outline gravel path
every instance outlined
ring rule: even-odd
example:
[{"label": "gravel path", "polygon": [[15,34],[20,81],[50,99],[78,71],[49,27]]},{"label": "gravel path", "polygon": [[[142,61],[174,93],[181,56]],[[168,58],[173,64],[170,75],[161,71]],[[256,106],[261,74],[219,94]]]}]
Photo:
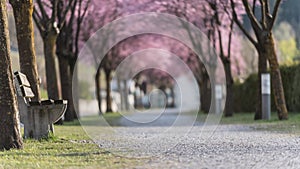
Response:
[{"label": "gravel path", "polygon": [[219,126],[218,129],[210,139],[205,142],[201,142],[201,137],[197,136],[200,131],[199,127],[196,127],[189,133],[189,137],[184,139],[182,142],[169,151],[149,160],[148,163],[139,168],[261,168],[268,168],[272,169],[277,168],[281,168],[285,169],[290,168],[300,168],[300,140],[299,136],[258,131],[252,131],[251,129],[244,126]]},{"label": "gravel path", "polygon": [[[114,134],[106,134],[101,136],[102,140],[98,142],[101,148],[105,148],[116,155],[121,156],[137,158],[144,158],[144,164],[135,168],[192,168],[198,169],[203,168],[241,168],[245,169],[250,168],[284,168],[300,168],[300,137],[292,134],[283,134],[265,131],[255,131],[251,126],[235,125],[219,125],[215,131],[211,133],[212,126],[203,127],[202,123],[197,123],[191,128],[187,126],[180,126],[172,127],[162,124],[169,124],[171,117],[175,115],[171,113],[159,117],[158,120],[150,125],[135,125],[124,118],[120,120],[120,126],[114,128]],[[139,115],[131,115],[130,119],[139,119]]]}]

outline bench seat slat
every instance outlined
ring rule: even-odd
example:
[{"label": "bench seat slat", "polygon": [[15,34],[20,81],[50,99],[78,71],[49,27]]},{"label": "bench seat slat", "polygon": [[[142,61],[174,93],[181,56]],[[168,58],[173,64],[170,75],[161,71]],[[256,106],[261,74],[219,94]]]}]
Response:
[{"label": "bench seat slat", "polygon": [[21,73],[22,72],[18,72],[17,71],[16,76],[20,85],[23,86],[30,87],[30,84],[25,74]]},{"label": "bench seat slat", "polygon": [[34,97],[34,93],[32,91],[30,87],[22,86],[20,87],[23,97],[28,98],[33,98]]}]

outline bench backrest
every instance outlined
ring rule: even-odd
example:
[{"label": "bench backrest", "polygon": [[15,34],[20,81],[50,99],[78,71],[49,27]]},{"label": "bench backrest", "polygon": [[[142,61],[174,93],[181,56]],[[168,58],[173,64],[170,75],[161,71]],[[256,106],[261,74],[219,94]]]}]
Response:
[{"label": "bench backrest", "polygon": [[32,90],[31,89],[30,83],[29,82],[25,74],[22,73],[17,71],[17,72],[14,73],[15,81],[15,83],[18,95],[27,99],[35,97],[34,96],[34,94]]}]

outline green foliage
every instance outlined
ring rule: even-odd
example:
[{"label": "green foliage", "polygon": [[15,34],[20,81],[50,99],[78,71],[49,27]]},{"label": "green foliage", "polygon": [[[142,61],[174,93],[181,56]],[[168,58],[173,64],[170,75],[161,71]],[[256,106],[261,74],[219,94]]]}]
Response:
[{"label": "green foliage", "polygon": [[84,81],[79,81],[79,91],[80,97],[81,99],[90,100],[92,99],[92,93],[90,91],[90,84],[88,82]]},{"label": "green foliage", "polygon": [[257,90],[257,74],[252,74],[246,79],[244,83],[239,83],[234,85],[234,108],[235,112],[254,112],[255,110],[256,101],[257,95],[256,96]]},{"label": "green foliage", "polygon": [[275,38],[278,43],[277,44],[279,51],[279,59],[280,63],[286,65],[290,65],[294,64],[294,63],[293,59],[299,55],[299,52],[297,48],[296,35],[294,28],[290,25],[290,23],[283,21],[284,22],[280,22],[280,24],[275,27],[274,34]]},{"label": "green foliage", "polygon": [[[280,68],[285,95],[287,107],[290,112],[300,112],[300,65],[296,65],[292,66],[284,66]],[[253,74],[248,77],[244,83],[240,84],[235,84],[234,87],[234,108],[235,112],[255,112],[255,109],[257,97],[257,74]],[[273,94],[272,95],[272,111],[276,111],[276,109],[274,101]]]},{"label": "green foliage", "polygon": [[300,70],[300,66],[298,65],[299,66],[283,67],[281,69],[282,79],[284,88],[287,106],[288,110],[294,112],[296,112],[300,110]]},{"label": "green foliage", "polygon": [[41,99],[47,99],[48,97],[47,90],[43,88],[40,88],[40,91]]},{"label": "green foliage", "polygon": [[294,62],[294,58],[298,56],[299,52],[297,48],[296,40],[293,38],[291,38],[287,40],[282,40],[278,42],[279,48],[281,55],[280,60],[281,58],[281,64],[290,65],[292,65]]}]

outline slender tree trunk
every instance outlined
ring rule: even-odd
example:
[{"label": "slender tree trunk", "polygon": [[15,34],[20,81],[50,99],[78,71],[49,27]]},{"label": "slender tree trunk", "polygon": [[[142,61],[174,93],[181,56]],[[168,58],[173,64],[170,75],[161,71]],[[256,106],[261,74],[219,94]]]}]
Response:
[{"label": "slender tree trunk", "polygon": [[[172,101],[170,106],[173,108],[175,107],[175,97],[174,88],[172,87],[170,88],[171,92],[171,95]],[[199,110],[200,110],[200,109],[199,108]]]},{"label": "slender tree trunk", "polygon": [[69,97],[73,96],[69,93],[72,92],[71,84],[71,76],[69,64],[67,57],[68,56],[59,56],[59,67],[61,87],[62,95],[62,99],[68,100],[68,104],[67,109],[64,116],[64,120],[67,121],[73,121],[74,119],[74,115],[75,113],[73,109],[72,111],[73,105],[72,98]]},{"label": "slender tree trunk", "polygon": [[31,89],[33,90],[35,97],[32,99],[35,101],[39,101],[40,99],[39,84],[37,68],[36,61],[36,56],[34,46],[34,31],[32,18],[33,10],[33,2],[32,0],[24,1],[10,0],[10,2],[11,6],[12,4],[15,21],[17,36],[18,46],[20,58],[19,59],[21,72],[25,74],[26,74],[27,77],[31,85]]},{"label": "slender tree trunk", "polygon": [[57,36],[56,35],[50,36],[52,35],[47,35],[49,36],[44,37],[44,50],[45,56],[46,74],[47,86],[48,98],[56,100],[59,99],[58,81],[57,78],[56,62],[55,57],[56,57],[55,52],[55,45]]},{"label": "slender tree trunk", "polygon": [[203,77],[202,82],[200,85],[200,96],[201,106],[201,110],[205,113],[209,113],[209,112],[211,105],[211,100],[212,94],[211,96],[212,92],[211,85],[208,77],[204,77],[206,76],[206,73]]},{"label": "slender tree trunk", "polygon": [[267,52],[268,60],[270,65],[271,73],[272,90],[274,94],[274,98],[276,107],[277,109],[278,117],[280,120],[284,120],[288,119],[288,111],[286,107],[285,95],[284,92],[281,75],[279,67],[279,65],[275,48],[275,45],[273,35],[271,34],[265,44],[265,48]]},{"label": "slender tree trunk", "polygon": [[[75,65],[76,61],[72,60],[71,62],[72,64],[70,65],[71,69],[71,78],[70,85],[71,83],[70,92],[70,98],[72,98],[71,101],[72,108],[69,110],[72,110],[74,113],[74,119],[78,119],[80,118],[79,112],[79,97],[78,92],[72,92],[72,90],[75,91],[79,91],[78,80],[78,70],[76,66]],[[77,113],[76,113],[75,109],[76,111],[77,109]]]},{"label": "slender tree trunk", "polygon": [[0,109],[0,132],[1,130],[0,139],[0,150],[4,150],[4,149],[8,150],[12,148],[22,148],[23,146],[19,125],[20,125],[19,114],[17,109],[17,105],[16,92],[14,88],[12,71],[11,62],[10,51],[10,47],[8,27],[7,14],[6,0],[0,0],[0,45],[1,43],[0,52]]},{"label": "slender tree trunk", "polygon": [[72,37],[71,39],[67,36],[71,34],[69,34],[65,33],[69,31],[67,31],[67,27],[64,26],[61,30],[61,31],[57,38],[56,42],[57,50],[56,48],[56,53],[58,58],[59,64],[60,79],[61,87],[62,99],[68,100],[68,106],[64,116],[65,117],[65,121],[72,121],[77,117],[75,109],[74,104],[72,89],[73,75],[73,71],[76,61],[74,61],[74,65],[73,66],[73,61],[69,61],[73,58],[72,45]]},{"label": "slender tree trunk", "polygon": [[125,106],[125,110],[127,110],[128,112],[129,108],[128,93],[128,89],[127,80],[123,80],[124,86],[124,90],[123,88],[124,94],[124,98]]},{"label": "slender tree trunk", "polygon": [[101,107],[102,103],[101,90],[101,80],[100,82],[101,74],[101,69],[100,66],[97,70],[95,78],[96,91],[96,95],[98,103],[99,115],[103,114],[102,113],[102,105]]},{"label": "slender tree trunk", "polygon": [[262,119],[262,99],[261,82],[261,76],[262,74],[267,72],[267,56],[266,52],[264,52],[262,48],[257,50],[259,51],[258,58],[258,73],[257,90],[257,97],[256,110],[254,119],[257,120],[258,120]]},{"label": "slender tree trunk", "polygon": [[106,113],[112,112],[112,105],[111,92],[111,88],[110,84],[111,80],[111,70],[107,69],[105,70],[106,82],[106,106],[107,110],[106,108]]},{"label": "slender tree trunk", "polygon": [[118,76],[117,78],[117,81],[118,91],[120,95],[120,105],[119,106],[121,107],[118,107],[118,111],[124,111],[125,109],[124,94],[124,92],[121,86],[121,80]]},{"label": "slender tree trunk", "polygon": [[233,98],[234,94],[233,87],[233,79],[231,71],[231,64],[230,59],[226,58],[226,59],[227,60],[223,61],[226,77],[226,86],[227,90],[226,95],[225,112],[225,117],[229,117],[233,116]]}]

